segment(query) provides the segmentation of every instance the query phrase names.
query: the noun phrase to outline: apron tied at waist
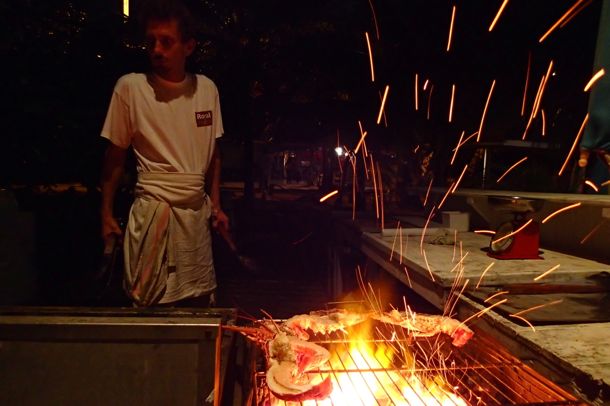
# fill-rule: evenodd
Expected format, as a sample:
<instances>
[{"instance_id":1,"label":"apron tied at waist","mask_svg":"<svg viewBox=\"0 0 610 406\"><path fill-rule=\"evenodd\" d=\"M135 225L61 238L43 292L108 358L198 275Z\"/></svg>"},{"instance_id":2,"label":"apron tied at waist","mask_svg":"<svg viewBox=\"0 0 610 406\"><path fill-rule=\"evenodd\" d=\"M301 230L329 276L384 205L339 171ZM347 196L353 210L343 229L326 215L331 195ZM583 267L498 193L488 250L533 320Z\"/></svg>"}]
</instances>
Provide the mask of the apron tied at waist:
<instances>
[{"instance_id":1,"label":"apron tied at waist","mask_svg":"<svg viewBox=\"0 0 610 406\"><path fill-rule=\"evenodd\" d=\"M135 191L136 198L131 209L124 240L125 264L124 288L137 306L146 306L156 303L163 297L169 273L168 267L176 267L174 241L188 239L184 236L186 227L197 229L206 226L201 224L200 216L195 217L207 202L207 197L204 190L204 174L146 172L139 173Z\"/></svg>"}]
</instances>

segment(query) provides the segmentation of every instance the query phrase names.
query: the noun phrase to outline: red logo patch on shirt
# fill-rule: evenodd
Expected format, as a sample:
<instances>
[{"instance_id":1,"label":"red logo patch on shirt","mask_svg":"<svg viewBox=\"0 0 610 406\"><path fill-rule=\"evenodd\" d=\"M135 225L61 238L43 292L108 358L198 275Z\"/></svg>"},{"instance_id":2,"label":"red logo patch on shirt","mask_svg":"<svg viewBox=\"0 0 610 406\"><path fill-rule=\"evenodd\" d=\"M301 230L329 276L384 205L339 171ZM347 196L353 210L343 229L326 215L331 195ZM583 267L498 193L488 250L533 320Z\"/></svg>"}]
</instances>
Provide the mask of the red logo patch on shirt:
<instances>
[{"instance_id":1,"label":"red logo patch on shirt","mask_svg":"<svg viewBox=\"0 0 610 406\"><path fill-rule=\"evenodd\" d=\"M212 111L202 111L200 112L195 112L195 115L197 127L210 126L211 126L213 121L212 118Z\"/></svg>"}]
</instances>

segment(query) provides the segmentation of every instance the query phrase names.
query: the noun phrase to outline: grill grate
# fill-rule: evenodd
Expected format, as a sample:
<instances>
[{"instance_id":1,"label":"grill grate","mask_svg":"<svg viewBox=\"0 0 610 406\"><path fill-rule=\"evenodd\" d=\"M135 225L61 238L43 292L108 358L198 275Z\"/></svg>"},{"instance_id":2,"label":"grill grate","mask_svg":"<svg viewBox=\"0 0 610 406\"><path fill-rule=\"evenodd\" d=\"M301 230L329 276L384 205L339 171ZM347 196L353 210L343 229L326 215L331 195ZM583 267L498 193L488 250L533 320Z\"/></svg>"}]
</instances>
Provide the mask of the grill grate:
<instances>
[{"instance_id":1,"label":"grill grate","mask_svg":"<svg viewBox=\"0 0 610 406\"><path fill-rule=\"evenodd\" d=\"M464 348L455 348L441 336L413 339L405 336L388 340L381 330L377 329L377 339L362 341L351 341L345 336L330 340L309 340L330 349L332 359L318 370L310 372L310 377L315 384L330 375L333 382L334 391L330 398L322 401L286 402L277 399L268 391L263 370L255 373L255 405L305 406L320 405L441 405L579 405L586 404L542 376L513 356L490 338L476 334ZM365 354L357 343L365 343L369 349Z\"/></svg>"}]
</instances>

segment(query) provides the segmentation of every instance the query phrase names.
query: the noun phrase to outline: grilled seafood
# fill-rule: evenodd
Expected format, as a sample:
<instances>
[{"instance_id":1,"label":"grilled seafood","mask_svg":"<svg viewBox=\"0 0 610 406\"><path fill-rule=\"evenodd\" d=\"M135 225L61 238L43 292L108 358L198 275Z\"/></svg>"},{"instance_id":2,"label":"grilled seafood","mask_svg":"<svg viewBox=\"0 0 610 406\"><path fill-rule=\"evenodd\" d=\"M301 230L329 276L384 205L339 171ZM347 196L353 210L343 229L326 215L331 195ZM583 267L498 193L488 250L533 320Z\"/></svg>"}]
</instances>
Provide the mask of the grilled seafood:
<instances>
[{"instance_id":1,"label":"grilled seafood","mask_svg":"<svg viewBox=\"0 0 610 406\"><path fill-rule=\"evenodd\" d=\"M332 391L332 384L329 377L315 384L311 382L306 372L320 367L329 359L330 353L323 347L280 332L268 343L269 368L266 375L268 388L277 398L287 401L320 400L326 398Z\"/></svg>"},{"instance_id":2,"label":"grilled seafood","mask_svg":"<svg viewBox=\"0 0 610 406\"><path fill-rule=\"evenodd\" d=\"M248 327L225 327L243 333L259 343L266 352L268 369L265 378L269 389L279 400L290 401L321 400L329 396L332 391L333 386L329 376L322 380L318 374L311 380L309 372L321 367L330 358L330 354L326 348L308 341L310 334L330 334L337 331L348 333L346 329L371 319L380 322L394 325L406 329L413 337L426 337L438 334L445 334L451 337L453 346L461 347L473 336L474 332L458 320L444 316L423 314L407 311L393 310L389 312L355 312L339 309L325 311L313 311L308 314L296 315L282 322L271 320L262 321L258 328Z\"/></svg>"},{"instance_id":3,"label":"grilled seafood","mask_svg":"<svg viewBox=\"0 0 610 406\"><path fill-rule=\"evenodd\" d=\"M395 309L389 312L369 312L359 313L338 309L330 311L315 311L308 314L297 315L292 317L280 325L283 331L289 332L304 340L309 339L308 331L318 334L327 334L337 331L346 332L346 328L359 324L370 318L381 322L399 326L407 330L415 337L427 337L442 333L451 337L453 346L462 347L474 334L472 330L458 320L446 316L422 314L409 311L401 312Z\"/></svg>"},{"instance_id":4,"label":"grilled seafood","mask_svg":"<svg viewBox=\"0 0 610 406\"><path fill-rule=\"evenodd\" d=\"M399 326L408 330L414 336L424 337L431 336L442 333L451 337L453 346L462 347L473 336L474 332L469 328L458 320L449 317L436 315L429 315L412 312L401 312L395 309L391 311L373 315L372 317L376 320L386 323Z\"/></svg>"},{"instance_id":5,"label":"grilled seafood","mask_svg":"<svg viewBox=\"0 0 610 406\"><path fill-rule=\"evenodd\" d=\"M309 335L306 330L318 334L329 334L337 331L341 331L347 333L345 329L363 322L371 317L369 313L362 313L352 312L342 309L336 309L328 311L313 311L308 314L296 315L286 320L282 325L286 329L298 337L304 340L309 340Z\"/></svg>"}]
</instances>

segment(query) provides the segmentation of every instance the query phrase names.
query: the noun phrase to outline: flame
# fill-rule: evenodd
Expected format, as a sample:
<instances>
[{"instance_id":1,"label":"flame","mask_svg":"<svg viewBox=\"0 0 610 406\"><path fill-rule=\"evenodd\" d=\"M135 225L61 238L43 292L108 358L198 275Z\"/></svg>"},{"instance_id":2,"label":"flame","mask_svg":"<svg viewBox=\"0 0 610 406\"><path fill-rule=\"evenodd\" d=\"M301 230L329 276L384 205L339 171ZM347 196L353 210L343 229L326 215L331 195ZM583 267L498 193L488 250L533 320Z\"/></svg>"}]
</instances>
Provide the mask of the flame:
<instances>
[{"instance_id":1,"label":"flame","mask_svg":"<svg viewBox=\"0 0 610 406\"><path fill-rule=\"evenodd\" d=\"M271 395L271 405L294 406L313 406L392 405L403 406L412 405L425 406L429 405L440 406L466 406L467 402L456 393L457 388L448 383L443 373L422 369L422 362L416 360L416 355L411 352L404 341L397 340L400 333L394 330L388 338L382 336L383 340L371 340L372 332L372 324L366 323L350 329L350 342L336 342L330 346L331 358L319 372L311 372L311 383L315 385L330 375L333 386L331 394L324 400L308 400L301 403L279 401Z\"/></svg>"},{"instance_id":2,"label":"flame","mask_svg":"<svg viewBox=\"0 0 610 406\"><path fill-rule=\"evenodd\" d=\"M397 369L393 367L396 350L387 342L374 344L363 339L359 339L351 342L348 350L340 354L335 351L330 363L334 371L345 371L331 374L333 382L333 391L328 398L322 401L309 401L303 402L303 406L324 405L377 405L381 404L410 405L466 405L465 401L453 392L449 384L439 375L435 377L420 377L413 371L414 361L412 357L405 363L410 364L405 368Z\"/></svg>"}]
</instances>

